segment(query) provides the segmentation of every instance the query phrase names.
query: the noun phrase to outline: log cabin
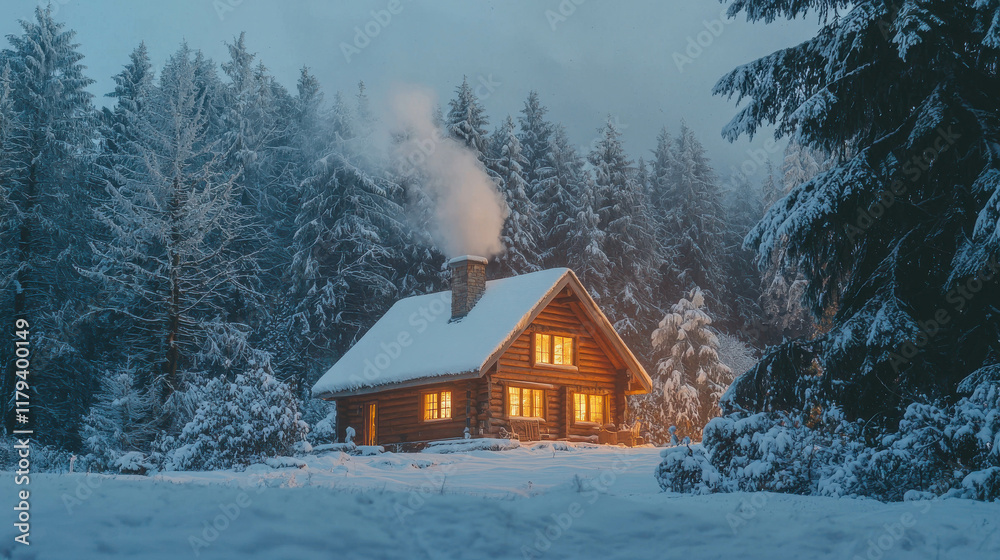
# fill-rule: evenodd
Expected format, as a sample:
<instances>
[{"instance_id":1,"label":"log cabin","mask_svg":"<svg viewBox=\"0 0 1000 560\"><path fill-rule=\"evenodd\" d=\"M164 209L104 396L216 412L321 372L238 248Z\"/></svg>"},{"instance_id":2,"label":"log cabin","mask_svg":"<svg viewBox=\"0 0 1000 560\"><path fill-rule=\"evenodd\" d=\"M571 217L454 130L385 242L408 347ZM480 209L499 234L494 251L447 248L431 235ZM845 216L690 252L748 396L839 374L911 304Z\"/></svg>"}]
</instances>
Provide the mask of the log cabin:
<instances>
[{"instance_id":1,"label":"log cabin","mask_svg":"<svg viewBox=\"0 0 1000 560\"><path fill-rule=\"evenodd\" d=\"M312 396L336 402L338 437L342 442L348 427L353 427L358 445L396 445L401 447L454 438L502 438L517 434L520 439L593 441L604 424L623 425L627 420L626 396L651 391L651 379L574 273L568 268L556 268L487 282L485 258L466 256L450 260L451 290L401 299L315 383Z\"/></svg>"}]
</instances>

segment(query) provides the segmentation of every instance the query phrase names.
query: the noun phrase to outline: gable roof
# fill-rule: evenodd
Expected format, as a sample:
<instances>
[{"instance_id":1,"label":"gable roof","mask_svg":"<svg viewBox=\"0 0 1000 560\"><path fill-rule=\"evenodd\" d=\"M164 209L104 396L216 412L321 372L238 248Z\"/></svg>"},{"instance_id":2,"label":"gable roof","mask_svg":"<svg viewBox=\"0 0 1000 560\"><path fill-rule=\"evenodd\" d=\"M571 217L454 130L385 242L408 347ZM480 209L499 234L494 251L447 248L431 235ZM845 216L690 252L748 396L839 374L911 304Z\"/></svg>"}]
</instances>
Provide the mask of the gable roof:
<instances>
[{"instance_id":1,"label":"gable roof","mask_svg":"<svg viewBox=\"0 0 1000 560\"><path fill-rule=\"evenodd\" d=\"M566 268L556 268L487 282L485 293L467 315L451 322L451 291L446 291L402 299L394 304L378 322L319 379L312 389L313 397L327 398L375 392L391 388L410 387L458 379L478 377L485 373L563 288L569 287L577 296L592 325L601 331L625 366L647 391L651 389L651 380L572 271Z\"/></svg>"}]
</instances>

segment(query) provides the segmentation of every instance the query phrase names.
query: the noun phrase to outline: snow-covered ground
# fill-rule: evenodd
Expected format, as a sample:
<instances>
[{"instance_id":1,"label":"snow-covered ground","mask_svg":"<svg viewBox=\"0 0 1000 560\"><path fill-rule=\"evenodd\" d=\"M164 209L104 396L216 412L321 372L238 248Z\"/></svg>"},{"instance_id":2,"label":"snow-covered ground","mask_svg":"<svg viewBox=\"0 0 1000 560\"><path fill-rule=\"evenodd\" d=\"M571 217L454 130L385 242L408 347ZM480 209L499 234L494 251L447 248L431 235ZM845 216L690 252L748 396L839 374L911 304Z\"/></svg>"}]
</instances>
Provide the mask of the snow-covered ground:
<instances>
[{"instance_id":1,"label":"snow-covered ground","mask_svg":"<svg viewBox=\"0 0 1000 560\"><path fill-rule=\"evenodd\" d=\"M0 541L0 558L71 559L114 558L171 559L191 558L288 559L386 558L391 559L615 558L700 559L768 558L1000 559L1000 504L953 500L884 504L869 500L815 498L770 494L687 496L660 493L653 476L660 450L538 444L502 452L392 454L351 456L335 451L305 457L300 465L275 468L259 465L244 472L168 473L151 476L32 475L30 547L13 543L14 529L6 523Z\"/></svg>"}]
</instances>

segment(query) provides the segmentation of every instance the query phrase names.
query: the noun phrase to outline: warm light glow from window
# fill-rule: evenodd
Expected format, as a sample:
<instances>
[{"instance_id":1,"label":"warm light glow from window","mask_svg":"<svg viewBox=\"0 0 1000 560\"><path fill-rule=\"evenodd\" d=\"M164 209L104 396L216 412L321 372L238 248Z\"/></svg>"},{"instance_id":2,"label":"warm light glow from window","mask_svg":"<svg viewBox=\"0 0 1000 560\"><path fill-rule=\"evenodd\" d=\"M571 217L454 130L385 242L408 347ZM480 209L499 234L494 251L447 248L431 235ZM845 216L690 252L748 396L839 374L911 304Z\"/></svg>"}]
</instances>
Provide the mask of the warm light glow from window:
<instances>
[{"instance_id":1,"label":"warm light glow from window","mask_svg":"<svg viewBox=\"0 0 1000 560\"><path fill-rule=\"evenodd\" d=\"M535 338L535 363L551 363L551 354L550 350L551 342L551 335L539 334L536 333Z\"/></svg>"},{"instance_id":2,"label":"warm light glow from window","mask_svg":"<svg viewBox=\"0 0 1000 560\"><path fill-rule=\"evenodd\" d=\"M544 392L540 389L532 389L516 387L508 387L508 415L512 417L525 417L544 418L545 403L544 398Z\"/></svg>"},{"instance_id":3,"label":"warm light glow from window","mask_svg":"<svg viewBox=\"0 0 1000 560\"><path fill-rule=\"evenodd\" d=\"M573 365L573 338L569 337L536 333L535 336L535 363L561 365Z\"/></svg>"},{"instance_id":4,"label":"warm light glow from window","mask_svg":"<svg viewBox=\"0 0 1000 560\"><path fill-rule=\"evenodd\" d=\"M590 394L574 393L574 414L576 422L589 422L601 424L605 422L605 410L607 402L607 396Z\"/></svg>"},{"instance_id":5,"label":"warm light glow from window","mask_svg":"<svg viewBox=\"0 0 1000 560\"><path fill-rule=\"evenodd\" d=\"M452 416L452 399L450 391L440 391L442 392L428 393L424 395L424 421L429 420L450 419Z\"/></svg>"},{"instance_id":6,"label":"warm light glow from window","mask_svg":"<svg viewBox=\"0 0 1000 560\"><path fill-rule=\"evenodd\" d=\"M589 395L589 405L588 412L591 422L600 423L604 423L604 409L605 397L600 395Z\"/></svg>"},{"instance_id":7,"label":"warm light glow from window","mask_svg":"<svg viewBox=\"0 0 1000 560\"><path fill-rule=\"evenodd\" d=\"M441 406L440 417L443 419L450 419L452 416L452 410L451 391L445 391L441 393Z\"/></svg>"},{"instance_id":8,"label":"warm light glow from window","mask_svg":"<svg viewBox=\"0 0 1000 560\"><path fill-rule=\"evenodd\" d=\"M587 395L578 393L574 393L575 401L575 419L579 422L587 422Z\"/></svg>"},{"instance_id":9,"label":"warm light glow from window","mask_svg":"<svg viewBox=\"0 0 1000 560\"><path fill-rule=\"evenodd\" d=\"M561 365L572 365L573 354L573 338L557 336L553 336L553 363Z\"/></svg>"}]
</instances>

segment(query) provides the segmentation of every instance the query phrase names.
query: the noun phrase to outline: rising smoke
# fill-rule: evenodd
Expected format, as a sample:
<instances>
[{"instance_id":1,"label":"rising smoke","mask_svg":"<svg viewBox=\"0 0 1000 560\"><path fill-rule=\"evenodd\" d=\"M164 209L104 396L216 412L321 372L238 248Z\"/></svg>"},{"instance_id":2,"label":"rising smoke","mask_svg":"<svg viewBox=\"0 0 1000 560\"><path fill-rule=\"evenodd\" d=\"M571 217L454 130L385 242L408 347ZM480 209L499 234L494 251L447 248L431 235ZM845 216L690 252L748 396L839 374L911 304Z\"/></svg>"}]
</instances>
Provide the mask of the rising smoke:
<instances>
[{"instance_id":1,"label":"rising smoke","mask_svg":"<svg viewBox=\"0 0 1000 560\"><path fill-rule=\"evenodd\" d=\"M509 210L503 197L474 152L450 137L436 124L434 119L435 95L426 88L409 86L397 88L389 100L395 126L407 138L394 149L394 154L406 174L416 177L434 206L431 233L437 248L449 258L469 254L491 258L505 250L500 235Z\"/></svg>"}]
</instances>

